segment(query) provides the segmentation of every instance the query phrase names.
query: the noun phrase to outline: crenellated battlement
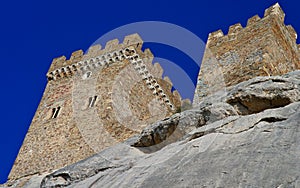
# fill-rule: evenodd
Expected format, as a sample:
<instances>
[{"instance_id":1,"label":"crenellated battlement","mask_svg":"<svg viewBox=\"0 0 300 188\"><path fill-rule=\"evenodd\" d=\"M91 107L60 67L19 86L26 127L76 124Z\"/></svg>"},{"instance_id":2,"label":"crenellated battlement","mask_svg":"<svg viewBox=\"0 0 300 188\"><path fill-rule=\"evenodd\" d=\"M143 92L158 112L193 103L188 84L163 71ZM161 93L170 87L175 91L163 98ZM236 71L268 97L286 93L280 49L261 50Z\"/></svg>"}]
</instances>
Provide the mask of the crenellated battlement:
<instances>
[{"instance_id":1,"label":"crenellated battlement","mask_svg":"<svg viewBox=\"0 0 300 188\"><path fill-rule=\"evenodd\" d=\"M246 27L243 28L241 24L239 23L233 25L229 27L228 33L225 35L222 30L218 30L209 34L208 40L207 43L208 46L217 46L223 43L229 42L236 39L236 36L240 34L242 32L246 30L252 30L254 26L262 25L262 23L267 22L271 24L275 24L277 23L282 24L286 27L285 28L290 35L291 38L293 42L296 42L297 36L297 34L293 27L290 25L285 26L284 23L285 14L282 9L278 3L276 3L276 4L265 10L264 16L265 17L261 18L257 15L254 16L248 19ZM267 21L270 20L269 19L275 20L277 21L271 22Z\"/></svg>"},{"instance_id":2,"label":"crenellated battlement","mask_svg":"<svg viewBox=\"0 0 300 188\"><path fill-rule=\"evenodd\" d=\"M56 80L57 78L61 78L67 76L71 76L75 74L75 72L98 67L99 66L108 65L117 61L123 60L125 58L124 54L125 54L124 48L131 46L135 46L140 49L142 45L143 41L138 34L132 34L124 38L123 43L119 44L118 38L107 42L104 49L101 49L101 45L98 44L90 47L85 55L82 50L78 50L73 52L68 60L67 60L65 56L58 57L53 59L52 63L48 72L47 75L48 80Z\"/></svg>"},{"instance_id":3,"label":"crenellated battlement","mask_svg":"<svg viewBox=\"0 0 300 188\"><path fill-rule=\"evenodd\" d=\"M213 42L211 41L217 40L225 36L224 35L224 34L222 30L220 28L219 30L209 33L208 40L208 42Z\"/></svg>"},{"instance_id":4,"label":"crenellated battlement","mask_svg":"<svg viewBox=\"0 0 300 188\"><path fill-rule=\"evenodd\" d=\"M47 73L47 77L49 81L54 80L60 79L60 78L72 76L77 73L86 72L84 71L94 69L101 66L108 66L118 61L120 61L128 58L128 55L126 55L129 50L127 47L126 49L122 50L111 51L111 53L103 54L105 55L100 55L83 60L81 60L86 58L82 58L83 54L79 55L81 51L82 50L78 51L72 53L70 60L65 60L64 56L63 56L57 60L55 58L56 62L56 64L59 68L55 69L52 71ZM73 56L73 54L75 54L78 56ZM71 61L74 59L76 61Z\"/></svg>"},{"instance_id":5,"label":"crenellated battlement","mask_svg":"<svg viewBox=\"0 0 300 188\"><path fill-rule=\"evenodd\" d=\"M236 24L229 27L228 35L235 35L243 29L242 25L239 23Z\"/></svg>"},{"instance_id":6,"label":"crenellated battlement","mask_svg":"<svg viewBox=\"0 0 300 188\"><path fill-rule=\"evenodd\" d=\"M61 69L66 66L69 66L77 63L80 61L86 61L94 57L99 56L107 57L112 56L111 51L117 52L118 50L131 46L135 46L141 48L143 42L139 35L137 34L131 34L133 35L129 35L124 38L123 43L119 43L119 39L114 39L107 42L104 49L101 49L101 45L98 44L94 46L92 46L88 49L86 54L81 50L74 51L71 55L69 59L67 60L65 56L54 58L52 62L49 70L48 73Z\"/></svg>"},{"instance_id":7,"label":"crenellated battlement","mask_svg":"<svg viewBox=\"0 0 300 188\"><path fill-rule=\"evenodd\" d=\"M247 20L247 26L245 27L250 27L252 25L256 23L260 20L262 19L257 15L256 15L252 17Z\"/></svg>"},{"instance_id":8,"label":"crenellated battlement","mask_svg":"<svg viewBox=\"0 0 300 188\"><path fill-rule=\"evenodd\" d=\"M203 58L199 75L195 97L200 98L204 97L213 92L225 87L231 86L257 76L280 75L296 69L300 69L300 45L296 43L297 34L293 26L284 24L285 14L278 3L266 9L262 19L257 14L247 20L247 24L244 28L239 22L229 27L227 34L220 30L210 33L207 42L205 54Z\"/></svg>"}]
</instances>

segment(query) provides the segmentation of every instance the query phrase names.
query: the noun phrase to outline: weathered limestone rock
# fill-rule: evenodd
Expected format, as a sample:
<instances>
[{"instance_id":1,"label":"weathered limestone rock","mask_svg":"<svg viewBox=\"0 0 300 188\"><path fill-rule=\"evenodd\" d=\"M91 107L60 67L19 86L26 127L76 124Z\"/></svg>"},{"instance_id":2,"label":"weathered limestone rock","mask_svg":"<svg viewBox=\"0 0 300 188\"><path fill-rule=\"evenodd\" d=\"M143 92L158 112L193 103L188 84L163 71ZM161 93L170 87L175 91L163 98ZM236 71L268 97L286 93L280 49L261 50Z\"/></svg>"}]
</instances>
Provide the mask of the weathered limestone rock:
<instances>
[{"instance_id":1,"label":"weathered limestone rock","mask_svg":"<svg viewBox=\"0 0 300 188\"><path fill-rule=\"evenodd\" d=\"M203 99L198 107L194 109L185 111L179 114L176 114L167 119L158 122L144 129L136 142L131 145L138 147L147 147L155 145L152 149L158 148L179 139L188 132L198 127L215 122L215 121L223 119L228 116L232 116L240 114L243 115L255 113L268 109L285 106L289 104L300 100L300 78L299 80L300 71L295 71L283 76L265 77L258 77L239 84L228 89L228 92L223 95L216 94ZM167 140L164 144L160 144L163 140ZM167 139L170 135L173 138ZM213 101L221 101L215 103Z\"/></svg>"},{"instance_id":2,"label":"weathered limestone rock","mask_svg":"<svg viewBox=\"0 0 300 188\"><path fill-rule=\"evenodd\" d=\"M278 77L280 76L270 77L258 77L242 83L235 86L233 90L230 91L229 95L226 99L226 102L234 106L239 114L249 114L259 112L266 109L272 108L281 107L296 101L300 100L299 82L292 76L287 75L286 78Z\"/></svg>"},{"instance_id":3,"label":"weathered limestone rock","mask_svg":"<svg viewBox=\"0 0 300 188\"><path fill-rule=\"evenodd\" d=\"M155 145L156 146L151 148L155 150L159 149L160 147L175 141L179 139L184 135L196 128L204 125L224 118L231 115L237 115L237 113L232 106L226 103L219 103L213 104L209 103L198 109L188 110L178 114L176 114L164 120L158 122L144 129L141 134L137 139L132 145L138 147L147 147ZM160 143L166 140L166 142L161 144ZM148 147L144 149L149 149Z\"/></svg>"}]
</instances>

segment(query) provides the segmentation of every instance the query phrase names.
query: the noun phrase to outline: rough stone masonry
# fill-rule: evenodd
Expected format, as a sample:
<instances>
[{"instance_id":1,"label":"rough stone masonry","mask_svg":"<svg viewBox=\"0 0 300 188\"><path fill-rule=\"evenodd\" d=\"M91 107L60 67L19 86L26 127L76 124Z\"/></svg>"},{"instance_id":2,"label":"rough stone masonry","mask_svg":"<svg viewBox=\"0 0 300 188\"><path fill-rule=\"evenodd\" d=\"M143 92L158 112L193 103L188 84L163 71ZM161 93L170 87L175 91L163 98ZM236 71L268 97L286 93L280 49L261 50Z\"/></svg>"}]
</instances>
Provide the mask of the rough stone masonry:
<instances>
[{"instance_id":1,"label":"rough stone masonry","mask_svg":"<svg viewBox=\"0 0 300 188\"><path fill-rule=\"evenodd\" d=\"M64 56L54 59L47 74L48 82L42 98L24 141L9 176L10 181L31 175L52 171L86 158L112 145L125 140L141 131L146 125L167 117L175 112L181 106L181 97L177 91L171 91L172 83L168 77L162 78L163 70L158 63L152 65L153 55L149 49L141 50L143 42L139 35L135 34L125 37L123 43L119 44L118 40L108 41L104 49L97 45L90 48L85 55L82 50L73 52L68 61Z\"/></svg>"},{"instance_id":2,"label":"rough stone masonry","mask_svg":"<svg viewBox=\"0 0 300 188\"><path fill-rule=\"evenodd\" d=\"M240 23L230 26L227 36L220 30L209 34L205 52L198 78L197 87L194 98L194 106L202 98L214 92L258 76L264 76L281 75L294 70L300 69L300 54L299 49L300 45L296 44L297 34L291 25L285 25L284 20L285 14L278 3L265 10L263 19L256 15L248 19L247 26L243 28Z\"/></svg>"}]
</instances>

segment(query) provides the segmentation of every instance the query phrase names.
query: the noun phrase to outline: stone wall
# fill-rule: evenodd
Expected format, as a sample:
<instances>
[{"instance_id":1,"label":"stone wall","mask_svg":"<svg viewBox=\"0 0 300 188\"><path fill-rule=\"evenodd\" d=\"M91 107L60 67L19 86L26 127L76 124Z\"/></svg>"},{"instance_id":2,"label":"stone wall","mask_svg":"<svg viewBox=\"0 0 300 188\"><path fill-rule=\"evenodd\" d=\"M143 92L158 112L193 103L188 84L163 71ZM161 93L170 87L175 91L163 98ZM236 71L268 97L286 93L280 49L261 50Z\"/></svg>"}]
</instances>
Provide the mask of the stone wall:
<instances>
[{"instance_id":1,"label":"stone wall","mask_svg":"<svg viewBox=\"0 0 300 188\"><path fill-rule=\"evenodd\" d=\"M247 26L243 28L240 23L230 26L227 36L220 30L209 34L205 52L200 71L194 100L195 106L198 100L210 94L254 77L261 76L281 75L296 69L300 69L300 56L299 47L296 43L297 34L291 25L285 26L284 21L285 15L278 3L265 10L264 18L261 18L257 15L247 20Z\"/></svg>"}]
</instances>

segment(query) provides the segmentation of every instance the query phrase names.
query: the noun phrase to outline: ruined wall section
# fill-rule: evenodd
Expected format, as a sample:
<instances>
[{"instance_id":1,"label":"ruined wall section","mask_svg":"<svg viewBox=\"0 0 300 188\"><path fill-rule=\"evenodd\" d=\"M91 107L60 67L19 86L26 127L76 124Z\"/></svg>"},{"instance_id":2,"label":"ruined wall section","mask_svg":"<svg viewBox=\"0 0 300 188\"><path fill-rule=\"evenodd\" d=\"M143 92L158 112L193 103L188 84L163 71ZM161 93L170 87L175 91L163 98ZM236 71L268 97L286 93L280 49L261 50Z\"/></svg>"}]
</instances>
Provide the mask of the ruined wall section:
<instances>
[{"instance_id":1,"label":"ruined wall section","mask_svg":"<svg viewBox=\"0 0 300 188\"><path fill-rule=\"evenodd\" d=\"M265 10L264 18L257 16L248 19L247 26L243 28L240 23L230 26L227 36L220 30L209 34L206 49L199 74L195 97L200 99L225 87L231 86L257 76L262 76L281 75L296 69L300 69L300 56L299 45L296 44L297 34L291 25L284 25L284 19L285 15L278 3Z\"/></svg>"}]
</instances>

